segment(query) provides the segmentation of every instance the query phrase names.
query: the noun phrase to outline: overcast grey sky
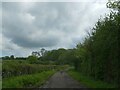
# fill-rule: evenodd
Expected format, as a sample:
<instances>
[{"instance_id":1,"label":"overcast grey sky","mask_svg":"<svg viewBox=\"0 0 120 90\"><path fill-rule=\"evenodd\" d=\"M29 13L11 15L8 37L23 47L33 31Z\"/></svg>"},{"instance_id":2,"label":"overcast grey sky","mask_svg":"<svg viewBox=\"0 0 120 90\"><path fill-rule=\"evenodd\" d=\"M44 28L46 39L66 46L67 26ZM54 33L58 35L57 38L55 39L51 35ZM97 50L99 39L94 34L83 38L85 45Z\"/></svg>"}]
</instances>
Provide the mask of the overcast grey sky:
<instances>
[{"instance_id":1,"label":"overcast grey sky","mask_svg":"<svg viewBox=\"0 0 120 90\"><path fill-rule=\"evenodd\" d=\"M102 1L100 0L91 0L91 2L87 2L90 0L88 0L77 2L47 2L49 0L46 0L46 2L28 2L30 0L23 0L26 2L2 2L2 19L0 25L2 28L0 34L1 38L2 36L2 41L0 41L0 49L2 52L1 54L0 52L0 56L12 55L19 56L25 56L29 55L32 51L36 51L41 49L42 47L46 49L57 49L61 47L66 48L71 48L75 47L77 43L82 42L87 34L86 31L91 29L95 24L100 17L103 16L109 12L109 9L106 8L106 4L107 0Z\"/></svg>"}]
</instances>

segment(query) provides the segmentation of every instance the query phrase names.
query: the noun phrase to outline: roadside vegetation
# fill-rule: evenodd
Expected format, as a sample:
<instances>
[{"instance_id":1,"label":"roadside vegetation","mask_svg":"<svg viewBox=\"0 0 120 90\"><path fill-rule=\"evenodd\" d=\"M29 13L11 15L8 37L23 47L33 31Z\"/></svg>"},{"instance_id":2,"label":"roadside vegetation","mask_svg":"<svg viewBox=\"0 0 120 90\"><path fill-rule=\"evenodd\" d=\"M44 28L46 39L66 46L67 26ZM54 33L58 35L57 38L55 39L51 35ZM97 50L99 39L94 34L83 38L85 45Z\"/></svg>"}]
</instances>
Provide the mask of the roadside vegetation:
<instances>
[{"instance_id":1,"label":"roadside vegetation","mask_svg":"<svg viewBox=\"0 0 120 90\"><path fill-rule=\"evenodd\" d=\"M31 88L35 88L39 87L43 84L44 84L47 79L56 72L52 70L50 71L44 71L40 73L33 74L29 75L25 75L13 77L3 79L3 82L2 87L5 88L29 88L27 87Z\"/></svg>"},{"instance_id":2,"label":"roadside vegetation","mask_svg":"<svg viewBox=\"0 0 120 90\"><path fill-rule=\"evenodd\" d=\"M43 84L44 84L46 80L56 72L62 69L62 70L68 67L68 65L63 65L47 64L41 64L37 62L39 61L34 61L35 56L29 56L29 57L25 59L27 60L18 60L9 58L9 60L3 60L2 65L2 88L35 88L39 87ZM37 58L36 56L36 60L38 60Z\"/></svg>"},{"instance_id":3,"label":"roadside vegetation","mask_svg":"<svg viewBox=\"0 0 120 90\"><path fill-rule=\"evenodd\" d=\"M58 69L59 66L55 65L48 65L34 64L30 64L23 61L22 62L18 60L19 61L15 60L17 61L13 60L5 61L7 60L3 61L2 74L3 72L2 77L2 78L6 78L16 76L18 76L30 74L41 73L39 72L47 71L51 70Z\"/></svg>"},{"instance_id":4,"label":"roadside vegetation","mask_svg":"<svg viewBox=\"0 0 120 90\"><path fill-rule=\"evenodd\" d=\"M81 82L79 83L85 86L85 87L92 88L115 88L117 87L112 84L107 83L103 81L97 80L95 80L95 79L88 76L84 75L81 73L77 71L73 70L69 70L67 73L74 79L78 81L79 82Z\"/></svg>"}]
</instances>

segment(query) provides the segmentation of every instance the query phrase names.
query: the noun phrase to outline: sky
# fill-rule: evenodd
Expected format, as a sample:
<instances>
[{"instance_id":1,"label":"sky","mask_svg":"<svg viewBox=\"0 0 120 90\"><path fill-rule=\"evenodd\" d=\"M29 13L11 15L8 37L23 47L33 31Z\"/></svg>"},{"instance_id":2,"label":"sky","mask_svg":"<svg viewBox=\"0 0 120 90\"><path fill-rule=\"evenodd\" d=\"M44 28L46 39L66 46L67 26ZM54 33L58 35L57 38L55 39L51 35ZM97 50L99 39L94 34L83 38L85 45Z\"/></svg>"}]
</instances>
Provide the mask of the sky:
<instances>
[{"instance_id":1,"label":"sky","mask_svg":"<svg viewBox=\"0 0 120 90\"><path fill-rule=\"evenodd\" d=\"M0 22L0 38L1 36L0 45L0 56L14 55L17 56L26 56L30 55L32 51L38 51L42 48L44 48L47 50L49 50L61 48L66 48L66 49L70 48L74 48L78 43L83 42L85 37L86 37L88 31L90 31L94 26L98 19L105 16L105 14L109 14L109 9L106 8L106 6L107 0L67 0L55 2L55 0L44 0L37 1L37 0L33 2L32 0L11 0L13 1L8 0L4 0L0 5L0 13L1 11L0 17L1 15Z\"/></svg>"}]
</instances>

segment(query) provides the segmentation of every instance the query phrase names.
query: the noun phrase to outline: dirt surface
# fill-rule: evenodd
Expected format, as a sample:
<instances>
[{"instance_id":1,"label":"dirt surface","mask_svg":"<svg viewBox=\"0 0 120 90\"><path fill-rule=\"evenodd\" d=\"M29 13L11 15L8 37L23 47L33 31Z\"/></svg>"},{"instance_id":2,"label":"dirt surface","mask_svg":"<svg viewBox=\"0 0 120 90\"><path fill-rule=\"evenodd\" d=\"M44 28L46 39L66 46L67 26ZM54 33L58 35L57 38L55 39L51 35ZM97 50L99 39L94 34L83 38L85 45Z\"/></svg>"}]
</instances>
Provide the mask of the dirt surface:
<instances>
[{"instance_id":1,"label":"dirt surface","mask_svg":"<svg viewBox=\"0 0 120 90\"><path fill-rule=\"evenodd\" d=\"M58 72L54 74L45 84L46 85L44 85L40 88L84 88L84 86L79 83L75 80L70 77L66 72Z\"/></svg>"}]
</instances>

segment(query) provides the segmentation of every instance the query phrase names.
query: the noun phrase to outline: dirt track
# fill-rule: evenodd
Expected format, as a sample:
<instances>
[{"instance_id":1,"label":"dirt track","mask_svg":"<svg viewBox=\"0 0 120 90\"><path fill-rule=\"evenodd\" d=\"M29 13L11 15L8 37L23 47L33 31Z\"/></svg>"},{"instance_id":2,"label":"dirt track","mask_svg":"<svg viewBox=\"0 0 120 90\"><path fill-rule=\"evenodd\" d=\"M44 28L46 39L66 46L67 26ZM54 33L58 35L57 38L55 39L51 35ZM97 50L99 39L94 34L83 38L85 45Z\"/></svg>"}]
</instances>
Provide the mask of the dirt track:
<instances>
[{"instance_id":1,"label":"dirt track","mask_svg":"<svg viewBox=\"0 0 120 90\"><path fill-rule=\"evenodd\" d=\"M63 73L60 72L55 73L45 84L45 85L42 86L42 88L84 88L83 85L82 85L75 80L70 77L66 72L61 72Z\"/></svg>"}]
</instances>

